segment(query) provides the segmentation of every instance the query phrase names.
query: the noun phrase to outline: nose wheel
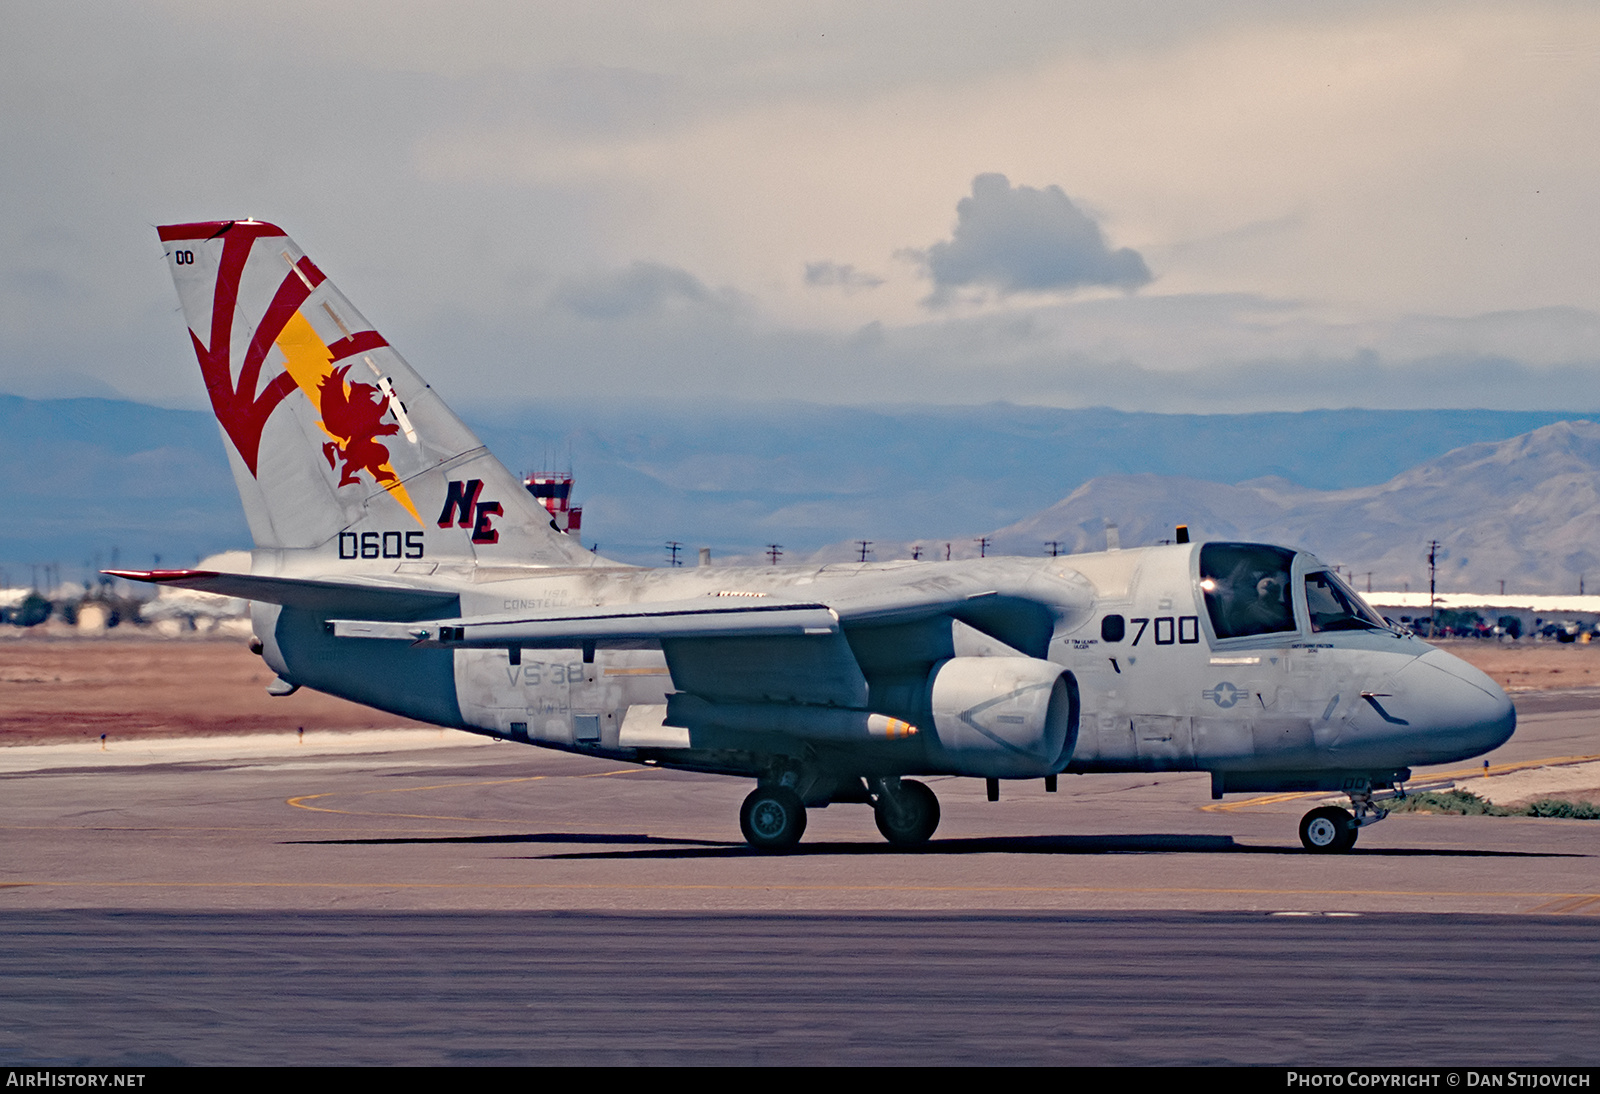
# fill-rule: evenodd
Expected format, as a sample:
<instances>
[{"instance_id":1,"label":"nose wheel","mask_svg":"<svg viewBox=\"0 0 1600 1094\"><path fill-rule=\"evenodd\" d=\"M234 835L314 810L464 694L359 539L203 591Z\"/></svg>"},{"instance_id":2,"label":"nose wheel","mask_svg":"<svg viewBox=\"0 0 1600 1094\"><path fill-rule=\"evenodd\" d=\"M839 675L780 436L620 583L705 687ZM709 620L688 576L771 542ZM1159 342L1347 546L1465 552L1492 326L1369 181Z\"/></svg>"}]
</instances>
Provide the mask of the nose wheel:
<instances>
[{"instance_id":1,"label":"nose wheel","mask_svg":"<svg viewBox=\"0 0 1600 1094\"><path fill-rule=\"evenodd\" d=\"M1352 808L1348 810L1329 806L1313 809L1302 818L1299 830L1301 841L1306 850L1313 853L1345 853L1351 850L1360 829L1383 820L1389 812L1374 802L1371 783L1363 781L1360 785L1347 789ZM1396 781L1389 796L1405 796L1404 785Z\"/></svg>"},{"instance_id":2,"label":"nose wheel","mask_svg":"<svg viewBox=\"0 0 1600 1094\"><path fill-rule=\"evenodd\" d=\"M1300 822L1299 831L1301 842L1308 852L1336 854L1348 852L1354 845L1358 831L1354 816L1345 809L1330 806L1315 809L1307 813Z\"/></svg>"}]
</instances>

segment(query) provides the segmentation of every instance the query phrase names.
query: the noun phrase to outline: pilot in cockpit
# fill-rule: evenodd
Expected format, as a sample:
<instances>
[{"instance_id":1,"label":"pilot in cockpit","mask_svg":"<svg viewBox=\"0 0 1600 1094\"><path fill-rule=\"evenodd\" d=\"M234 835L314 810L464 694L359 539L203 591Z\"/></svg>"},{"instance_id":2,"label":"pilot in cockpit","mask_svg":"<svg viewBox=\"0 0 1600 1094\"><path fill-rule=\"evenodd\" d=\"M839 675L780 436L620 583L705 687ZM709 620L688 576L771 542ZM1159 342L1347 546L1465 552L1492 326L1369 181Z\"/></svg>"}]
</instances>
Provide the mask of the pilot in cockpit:
<instances>
[{"instance_id":1,"label":"pilot in cockpit","mask_svg":"<svg viewBox=\"0 0 1600 1094\"><path fill-rule=\"evenodd\" d=\"M1292 552L1265 545L1243 544L1206 544L1201 551L1201 584L1218 638L1232 638L1295 630L1292 602L1289 597Z\"/></svg>"},{"instance_id":2,"label":"pilot in cockpit","mask_svg":"<svg viewBox=\"0 0 1600 1094\"><path fill-rule=\"evenodd\" d=\"M1254 584L1254 598L1243 598L1236 604L1237 622L1236 633L1247 634L1293 629L1292 609L1288 601L1289 573L1280 571L1261 576Z\"/></svg>"}]
</instances>

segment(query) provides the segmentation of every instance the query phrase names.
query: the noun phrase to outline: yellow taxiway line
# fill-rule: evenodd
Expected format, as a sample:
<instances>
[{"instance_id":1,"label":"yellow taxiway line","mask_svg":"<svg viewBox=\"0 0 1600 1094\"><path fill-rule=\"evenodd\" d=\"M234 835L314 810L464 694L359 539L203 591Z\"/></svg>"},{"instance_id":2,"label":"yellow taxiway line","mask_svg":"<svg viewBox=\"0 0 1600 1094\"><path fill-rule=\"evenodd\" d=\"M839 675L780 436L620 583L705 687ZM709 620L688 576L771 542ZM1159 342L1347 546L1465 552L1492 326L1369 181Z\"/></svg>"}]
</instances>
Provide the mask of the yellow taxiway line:
<instances>
[{"instance_id":1,"label":"yellow taxiway line","mask_svg":"<svg viewBox=\"0 0 1600 1094\"><path fill-rule=\"evenodd\" d=\"M473 780L440 784L359 791L335 791L295 796L285 800L289 806L310 811L356 816L360 816L459 821L479 823L496 823L492 818L478 817L465 817L349 810L306 804L319 799L348 794L359 796L405 793L466 787L479 788L537 781L554 778L601 778L657 769L648 767L629 768L575 776L541 775L486 781Z\"/></svg>"}]
</instances>

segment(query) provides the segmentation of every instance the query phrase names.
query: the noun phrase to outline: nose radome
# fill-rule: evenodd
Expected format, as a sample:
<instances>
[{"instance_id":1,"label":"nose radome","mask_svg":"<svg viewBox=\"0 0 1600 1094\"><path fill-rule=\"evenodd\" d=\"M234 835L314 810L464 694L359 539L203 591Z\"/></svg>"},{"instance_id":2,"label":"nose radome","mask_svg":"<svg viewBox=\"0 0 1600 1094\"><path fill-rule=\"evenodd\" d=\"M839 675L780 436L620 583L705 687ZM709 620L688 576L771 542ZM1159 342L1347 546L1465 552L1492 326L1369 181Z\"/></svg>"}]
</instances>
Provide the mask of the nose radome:
<instances>
[{"instance_id":1,"label":"nose radome","mask_svg":"<svg viewBox=\"0 0 1600 1094\"><path fill-rule=\"evenodd\" d=\"M1516 722L1515 709L1503 690L1488 675L1443 651L1434 649L1411 662L1395 678L1407 694L1407 709L1415 712L1412 722L1450 743L1438 762L1449 762L1473 757L1501 745L1512 736Z\"/></svg>"}]
</instances>

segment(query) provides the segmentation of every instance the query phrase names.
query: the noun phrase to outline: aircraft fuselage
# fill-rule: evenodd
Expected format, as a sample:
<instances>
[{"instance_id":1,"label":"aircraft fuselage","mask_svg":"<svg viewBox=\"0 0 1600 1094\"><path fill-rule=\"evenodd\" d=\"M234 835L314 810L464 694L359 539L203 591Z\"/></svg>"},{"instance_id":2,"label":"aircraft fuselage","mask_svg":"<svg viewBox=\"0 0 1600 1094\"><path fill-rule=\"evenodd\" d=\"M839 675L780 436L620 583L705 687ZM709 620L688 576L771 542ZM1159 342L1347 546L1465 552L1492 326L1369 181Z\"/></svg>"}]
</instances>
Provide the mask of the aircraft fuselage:
<instances>
[{"instance_id":1,"label":"aircraft fuselage","mask_svg":"<svg viewBox=\"0 0 1600 1094\"><path fill-rule=\"evenodd\" d=\"M1071 740L1055 757L1010 777L1097 771L1211 771L1215 790L1339 789L1358 779L1382 787L1409 776L1408 767L1465 759L1502 743L1515 725L1511 704L1487 676L1411 635L1393 629L1317 630L1307 614L1307 575L1326 569L1310 555L1295 553L1283 597L1294 614L1289 629L1224 637L1202 587L1199 543L1040 559L644 570L621 568L534 571L480 567L458 588L461 616L483 618L571 608L678 601L849 604L853 590L875 594L888 584L967 588L971 610L930 624L845 618L839 635L783 640L785 657L768 660L760 643L730 639L701 673L707 639L689 648L563 648L458 645L427 648L328 636L322 620L295 609L256 605L257 628L269 661L284 678L403 714L516 741L683 767L758 775L777 761L835 769L838 775L984 774L941 745L927 693L930 672L955 658L1006 656L1044 660L1067 669L1077 689ZM855 710L900 719L921 731L894 737L817 729ZM673 693L696 688L697 676L715 677L700 711ZM847 676L859 670L865 690L841 678L832 695L817 695L818 676ZM797 668L792 651L810 644L815 654ZM780 709L801 709L786 725Z\"/></svg>"}]
</instances>

